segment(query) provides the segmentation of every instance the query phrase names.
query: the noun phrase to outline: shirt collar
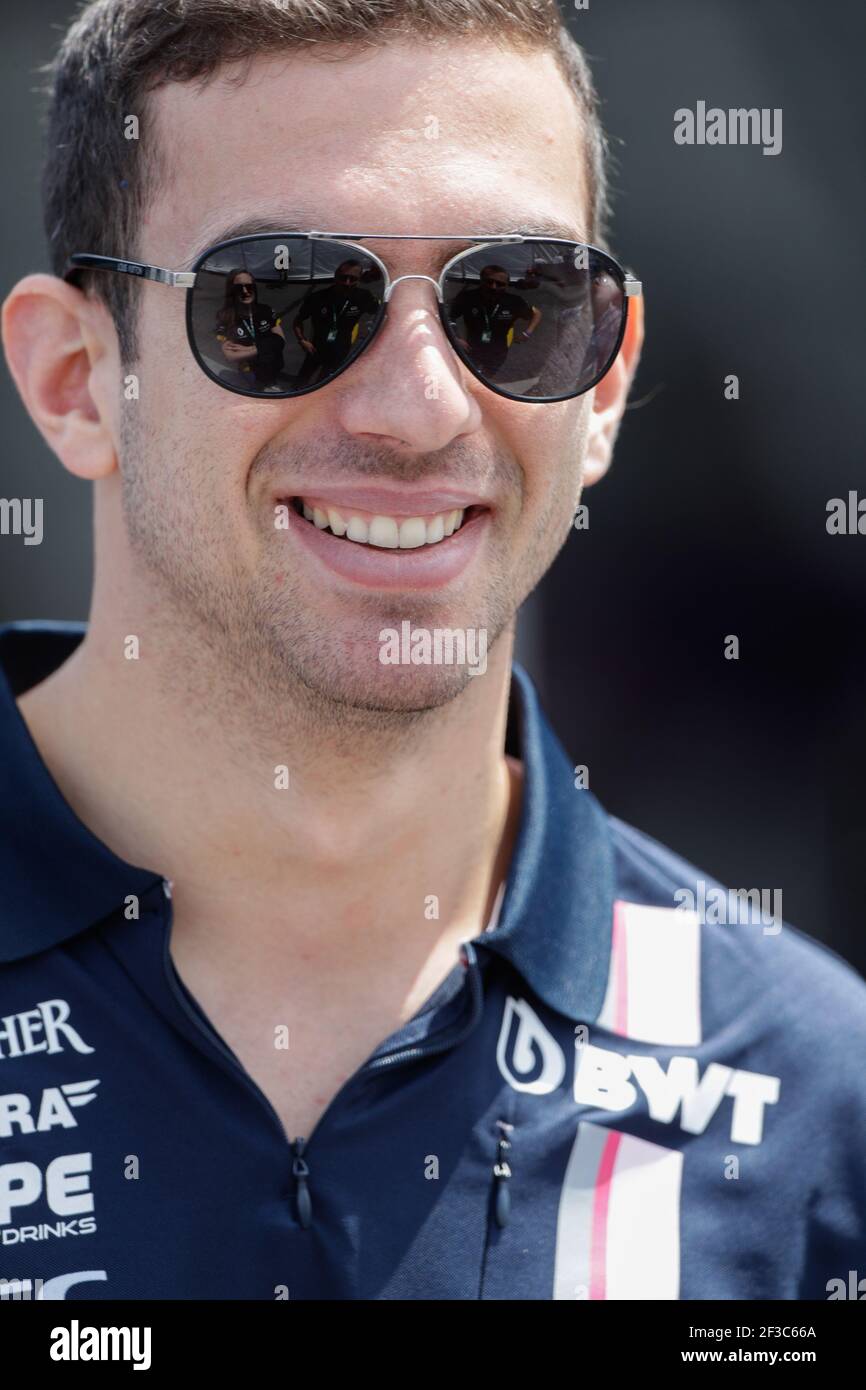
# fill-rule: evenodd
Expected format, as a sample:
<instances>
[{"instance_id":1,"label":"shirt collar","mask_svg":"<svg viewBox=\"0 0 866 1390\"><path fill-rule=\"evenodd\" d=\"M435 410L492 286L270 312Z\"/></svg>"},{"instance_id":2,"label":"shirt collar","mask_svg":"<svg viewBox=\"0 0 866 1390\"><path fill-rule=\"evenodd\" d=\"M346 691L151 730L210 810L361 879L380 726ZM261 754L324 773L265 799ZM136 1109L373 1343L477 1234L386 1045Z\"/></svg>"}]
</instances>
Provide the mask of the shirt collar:
<instances>
[{"instance_id":1,"label":"shirt collar","mask_svg":"<svg viewBox=\"0 0 866 1390\"><path fill-rule=\"evenodd\" d=\"M523 797L516 843L496 927L475 940L507 959L545 1003L575 1021L592 1022L600 1015L609 972L614 891L614 854L606 815L588 789L575 787L574 768L542 712L535 687L526 672L516 664L513 668L506 750L522 760L524 767Z\"/></svg>"},{"instance_id":2,"label":"shirt collar","mask_svg":"<svg viewBox=\"0 0 866 1390\"><path fill-rule=\"evenodd\" d=\"M115 855L82 824L65 800L42 759L15 704L15 696L40 681L70 655L87 630L83 624L30 621L0 627L0 884L0 963L11 962L51 948L89 928L121 907L129 894L143 896L161 877L144 869L132 867Z\"/></svg>"},{"instance_id":3,"label":"shirt collar","mask_svg":"<svg viewBox=\"0 0 866 1390\"><path fill-rule=\"evenodd\" d=\"M507 746L524 764L523 799L515 848L496 924L474 941L508 961L545 1003L576 1021L593 1022L601 1010L608 974L614 889L613 853L605 814L588 790L575 788L571 764L543 715L532 681L519 666L513 668ZM85 827L68 805L44 763L15 704L15 696L44 678L70 655L87 630L81 623L21 622L0 628L0 883L0 963L40 953L86 930L122 907L128 895L144 895L162 880L157 872L125 863Z\"/></svg>"}]
</instances>

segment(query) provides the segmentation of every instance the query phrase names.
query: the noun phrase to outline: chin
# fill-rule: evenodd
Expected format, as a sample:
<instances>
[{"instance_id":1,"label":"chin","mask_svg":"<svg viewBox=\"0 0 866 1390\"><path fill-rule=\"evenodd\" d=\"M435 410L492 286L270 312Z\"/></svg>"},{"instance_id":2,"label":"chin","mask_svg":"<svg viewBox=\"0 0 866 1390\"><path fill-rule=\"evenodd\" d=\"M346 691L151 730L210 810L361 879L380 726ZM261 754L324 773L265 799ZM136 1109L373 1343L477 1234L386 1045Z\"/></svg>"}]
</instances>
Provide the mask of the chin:
<instances>
[{"instance_id":1,"label":"chin","mask_svg":"<svg viewBox=\"0 0 866 1390\"><path fill-rule=\"evenodd\" d=\"M378 661L324 660L300 664L295 660L291 663L297 679L323 715L330 707L335 715L344 719L352 712L399 716L414 716L445 706L476 681L484 680L484 672L473 676L467 666L383 666Z\"/></svg>"},{"instance_id":2,"label":"chin","mask_svg":"<svg viewBox=\"0 0 866 1390\"><path fill-rule=\"evenodd\" d=\"M477 680L484 680L483 672L473 677L466 665L379 666L373 669L355 670L350 668L325 671L321 668L301 675L304 686L322 700L345 710L376 712L386 715L419 715L446 705Z\"/></svg>"},{"instance_id":3,"label":"chin","mask_svg":"<svg viewBox=\"0 0 866 1390\"><path fill-rule=\"evenodd\" d=\"M463 602L437 605L412 602L412 619L408 620L406 598L384 604L380 596L370 597L361 610L348 615L303 601L301 595L271 595L244 631L244 662L248 672L266 667L270 673L269 688L285 697L289 688L295 687L299 698L325 720L330 706L335 716L353 710L410 715L442 707L476 684L482 685L488 675L488 660L494 639L506 624L490 619L498 614L489 603ZM473 614L484 614L489 625L478 629L466 624Z\"/></svg>"}]
</instances>

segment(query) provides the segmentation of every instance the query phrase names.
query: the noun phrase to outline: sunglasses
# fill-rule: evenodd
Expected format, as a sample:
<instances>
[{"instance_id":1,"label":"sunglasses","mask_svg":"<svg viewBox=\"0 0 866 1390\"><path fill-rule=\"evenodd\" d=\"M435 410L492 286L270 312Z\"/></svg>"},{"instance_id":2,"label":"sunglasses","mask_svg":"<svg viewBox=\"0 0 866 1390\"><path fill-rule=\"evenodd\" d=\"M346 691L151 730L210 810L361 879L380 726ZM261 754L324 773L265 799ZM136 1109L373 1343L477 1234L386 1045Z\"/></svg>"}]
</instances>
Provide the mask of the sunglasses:
<instances>
[{"instance_id":1,"label":"sunglasses","mask_svg":"<svg viewBox=\"0 0 866 1390\"><path fill-rule=\"evenodd\" d=\"M643 293L641 284L604 251L577 241L510 234L483 236L396 235L313 232L244 235L219 243L201 254L188 272L85 253L70 256L64 278L74 282L83 271L99 270L131 275L186 290L187 341L199 366L217 385L245 396L293 398L323 387L347 370L371 344L385 323L392 292L402 279L427 279L436 291L440 322L454 352L476 379L499 395L525 403L549 403L575 398L594 387L613 365L624 337L629 298ZM447 260L437 279L426 275L391 276L382 259L358 241L375 239L456 241L473 243ZM256 280L258 309L255 321L236 319L226 293L227 280L241 268ZM505 292L492 303L482 292L492 283ZM335 294L336 286L353 283L353 296ZM358 271L339 270L348 257L360 267Z\"/></svg>"}]
</instances>

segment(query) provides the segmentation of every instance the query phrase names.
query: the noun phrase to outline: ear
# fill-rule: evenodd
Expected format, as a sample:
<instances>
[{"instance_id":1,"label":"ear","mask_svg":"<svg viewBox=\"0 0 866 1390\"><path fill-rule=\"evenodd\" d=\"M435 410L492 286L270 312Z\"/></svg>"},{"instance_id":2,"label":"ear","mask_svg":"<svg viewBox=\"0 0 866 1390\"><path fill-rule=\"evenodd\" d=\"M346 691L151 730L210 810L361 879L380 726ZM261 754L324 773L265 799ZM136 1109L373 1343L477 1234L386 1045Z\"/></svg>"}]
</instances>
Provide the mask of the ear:
<instances>
[{"instance_id":1,"label":"ear","mask_svg":"<svg viewBox=\"0 0 866 1390\"><path fill-rule=\"evenodd\" d=\"M9 368L27 410L49 446L72 474L90 480L108 476L117 466L112 400L120 366L116 332L107 307L60 279L43 273L26 277L13 287L2 308L2 335Z\"/></svg>"},{"instance_id":2,"label":"ear","mask_svg":"<svg viewBox=\"0 0 866 1390\"><path fill-rule=\"evenodd\" d=\"M594 389L592 410L589 423L589 439L583 474L583 483L585 487L599 480L609 468L616 436L639 359L644 337L644 301L642 296L629 297L626 330L618 355L610 370Z\"/></svg>"}]
</instances>

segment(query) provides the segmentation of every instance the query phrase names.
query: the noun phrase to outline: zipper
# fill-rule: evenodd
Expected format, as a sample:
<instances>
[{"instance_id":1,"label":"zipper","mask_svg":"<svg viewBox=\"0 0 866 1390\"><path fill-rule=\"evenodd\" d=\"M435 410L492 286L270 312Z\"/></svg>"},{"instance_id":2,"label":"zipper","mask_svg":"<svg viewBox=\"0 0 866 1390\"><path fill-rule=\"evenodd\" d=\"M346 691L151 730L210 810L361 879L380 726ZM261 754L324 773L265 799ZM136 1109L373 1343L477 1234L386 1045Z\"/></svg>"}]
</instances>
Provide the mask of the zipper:
<instances>
[{"instance_id":1,"label":"zipper","mask_svg":"<svg viewBox=\"0 0 866 1390\"><path fill-rule=\"evenodd\" d=\"M471 1033L478 1021L482 1012L483 998L477 954L471 942L463 942L461 946L461 956L469 972L470 994L470 1014L468 1020L459 1023L445 1031L429 1044L419 1044L383 1055L366 1064L361 1071L370 1072L419 1058L434 1055L455 1046Z\"/></svg>"},{"instance_id":2,"label":"zipper","mask_svg":"<svg viewBox=\"0 0 866 1390\"><path fill-rule=\"evenodd\" d=\"M508 1137L515 1125L500 1119L497 1123L499 1134L497 1160L493 1169L494 1179L493 1212L497 1227L502 1230L506 1225L510 1216L511 1200L508 1182L512 1175L512 1171L506 1157L511 1147L511 1143Z\"/></svg>"},{"instance_id":3,"label":"zipper","mask_svg":"<svg viewBox=\"0 0 866 1390\"><path fill-rule=\"evenodd\" d=\"M186 998L170 955L170 944L173 921L171 881L163 879L162 886L164 899L163 916L166 926L163 955L164 972L176 1002L201 1035L222 1055L249 1091L268 1112L282 1135L291 1155L297 1217L301 1229L310 1229L313 1217L308 1152L311 1141L325 1119L358 1079L374 1071L438 1053L454 1046L472 1031L479 1019L484 1003L476 951L470 942L461 943L461 957L470 974L470 1015L468 1021L446 1031L431 1044L399 1049L362 1065L339 1089L307 1138L290 1139L282 1121L268 1098L214 1029L210 1028L191 1006Z\"/></svg>"},{"instance_id":4,"label":"zipper","mask_svg":"<svg viewBox=\"0 0 866 1390\"><path fill-rule=\"evenodd\" d=\"M488 1282L489 1262L502 1237L502 1233L510 1221L512 1206L513 1168L510 1160L519 1098L518 1093L511 1091L506 1096L503 1111L495 1122L494 1128L497 1132L495 1157L492 1168L492 1181L488 1197L485 1241L477 1296L479 1300L485 1299Z\"/></svg>"},{"instance_id":5,"label":"zipper","mask_svg":"<svg viewBox=\"0 0 866 1390\"><path fill-rule=\"evenodd\" d=\"M306 1141L302 1138L297 1138L291 1146L295 1155L293 1162L292 1171L296 1185L296 1202L299 1225L304 1229L308 1229L312 1223L312 1203L309 1191L308 1181L309 1177L309 1166L303 1157Z\"/></svg>"}]
</instances>

